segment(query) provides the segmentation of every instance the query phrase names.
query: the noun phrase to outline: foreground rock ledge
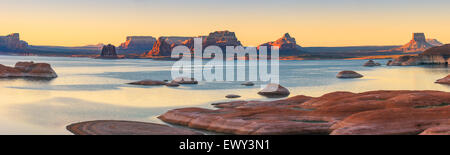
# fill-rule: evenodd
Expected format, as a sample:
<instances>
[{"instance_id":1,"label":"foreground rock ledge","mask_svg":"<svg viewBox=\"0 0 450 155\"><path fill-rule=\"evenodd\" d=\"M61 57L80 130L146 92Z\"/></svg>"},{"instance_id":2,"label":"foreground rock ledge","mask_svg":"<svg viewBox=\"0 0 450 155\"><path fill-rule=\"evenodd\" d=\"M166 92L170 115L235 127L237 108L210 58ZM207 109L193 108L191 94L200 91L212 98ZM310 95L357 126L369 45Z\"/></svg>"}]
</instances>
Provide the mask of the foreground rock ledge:
<instances>
[{"instance_id":1,"label":"foreground rock ledge","mask_svg":"<svg viewBox=\"0 0 450 155\"><path fill-rule=\"evenodd\" d=\"M171 127L164 125L159 124L138 122L124 121L100 120L98 121L94 121L77 123L67 126L67 130L71 132L76 135L200 135L200 133L194 132L188 129L184 129Z\"/></svg>"},{"instance_id":2,"label":"foreground rock ledge","mask_svg":"<svg viewBox=\"0 0 450 155\"><path fill-rule=\"evenodd\" d=\"M35 63L31 61L32 62L17 62L14 67L10 67L6 66L0 64L0 78L21 78L25 77L32 78L47 78L51 79L52 78L56 78L57 76L56 72L51 68L50 64L44 63Z\"/></svg>"},{"instance_id":3,"label":"foreground rock ledge","mask_svg":"<svg viewBox=\"0 0 450 155\"><path fill-rule=\"evenodd\" d=\"M296 96L288 99L268 102L256 101L238 101L212 104L219 108L217 110L198 108L185 108L172 110L160 116L159 119L169 123L187 126L192 128L201 129L222 133L246 135L278 135L301 134L324 134L347 135L407 135L430 134L448 134L448 124L450 124L450 93L437 91L372 91L362 93L340 92L330 93L317 98L305 96Z\"/></svg>"}]
</instances>

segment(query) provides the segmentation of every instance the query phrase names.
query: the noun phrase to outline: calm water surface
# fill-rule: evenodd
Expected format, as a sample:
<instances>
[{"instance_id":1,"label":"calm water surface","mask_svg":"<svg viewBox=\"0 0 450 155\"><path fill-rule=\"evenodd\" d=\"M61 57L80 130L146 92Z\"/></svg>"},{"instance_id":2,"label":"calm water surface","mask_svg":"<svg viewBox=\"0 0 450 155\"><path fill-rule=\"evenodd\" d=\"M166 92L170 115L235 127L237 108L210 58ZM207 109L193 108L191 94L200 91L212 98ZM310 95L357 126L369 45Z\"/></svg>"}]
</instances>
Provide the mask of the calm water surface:
<instances>
[{"instance_id":1,"label":"calm water surface","mask_svg":"<svg viewBox=\"0 0 450 155\"><path fill-rule=\"evenodd\" d=\"M244 100L269 100L256 94L261 86L249 87L241 86L239 82L200 82L199 85L183 86L177 88L132 86L124 83L147 79L160 80L170 80L171 75L170 70L174 62L145 60L103 60L83 58L35 57L7 56L0 56L0 64L13 66L17 61L30 61L50 63L60 77L50 81L42 81L19 79L0 79L0 134L71 134L65 130L65 126L74 122L93 120L130 120L162 123L156 117L170 109L193 106L211 108L210 103L225 101L230 101L223 97L228 94L240 94ZM448 68L440 67L390 67L386 66L370 68L361 66L367 60L315 60L311 61L280 61L280 76L281 84L289 88L292 95L300 95L318 96L335 91L343 91L360 92L374 90L433 90L450 91L450 86L434 84L434 80L447 76L449 72ZM363 79L356 79L342 80L334 77L341 70L354 70L364 75ZM379 60L380 63L385 64L387 60Z\"/></svg>"}]
</instances>

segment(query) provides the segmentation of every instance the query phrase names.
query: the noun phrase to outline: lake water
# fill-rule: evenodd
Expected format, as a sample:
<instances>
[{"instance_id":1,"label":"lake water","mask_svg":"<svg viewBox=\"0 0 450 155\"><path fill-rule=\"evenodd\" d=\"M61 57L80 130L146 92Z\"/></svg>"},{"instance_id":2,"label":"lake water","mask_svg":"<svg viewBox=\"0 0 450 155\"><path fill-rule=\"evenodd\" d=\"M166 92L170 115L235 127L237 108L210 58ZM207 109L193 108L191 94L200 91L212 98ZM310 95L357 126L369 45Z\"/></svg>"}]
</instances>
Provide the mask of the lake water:
<instances>
[{"instance_id":1,"label":"lake water","mask_svg":"<svg viewBox=\"0 0 450 155\"><path fill-rule=\"evenodd\" d=\"M156 117L171 109L185 107L200 107L213 108L209 105L214 102L231 101L223 97L229 94L238 94L242 96L241 100L271 100L256 94L260 89L260 83L253 87L240 86L240 82L204 82L200 81L199 85L186 85L176 88L171 88L163 86L149 87L128 85L124 83L147 79L160 80L170 80L173 61L135 60L131 59L115 60L104 60L85 58L1 56L0 57L0 64L12 66L18 61L30 61L50 63L60 77L50 81L40 81L20 79L0 79L0 134L71 134L64 129L66 125L76 122L94 120L129 120L162 123ZM291 96L298 95L320 96L333 91L342 91L361 92L375 90L433 90L450 91L450 86L435 84L434 81L448 75L448 68L442 67L415 66L409 67L392 67L384 66L371 68L362 66L366 60L310 60L306 61L280 61L280 83L291 91ZM343 70L354 70L366 76L360 79L335 79L336 74ZM376 60L385 65L388 60Z\"/></svg>"}]
</instances>

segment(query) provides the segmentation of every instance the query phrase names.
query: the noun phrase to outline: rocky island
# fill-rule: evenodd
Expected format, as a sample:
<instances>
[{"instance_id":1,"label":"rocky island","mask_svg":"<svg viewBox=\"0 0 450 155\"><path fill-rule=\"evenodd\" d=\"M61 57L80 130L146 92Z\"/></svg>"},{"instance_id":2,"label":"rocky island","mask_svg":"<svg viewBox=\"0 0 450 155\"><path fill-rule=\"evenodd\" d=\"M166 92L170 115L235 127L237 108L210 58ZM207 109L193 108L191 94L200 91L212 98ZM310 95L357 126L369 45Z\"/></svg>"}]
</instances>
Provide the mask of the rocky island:
<instances>
[{"instance_id":1,"label":"rocky island","mask_svg":"<svg viewBox=\"0 0 450 155\"><path fill-rule=\"evenodd\" d=\"M109 44L104 46L103 47L101 53L99 57L96 58L100 59L119 59L119 57L116 52L116 49L114 45Z\"/></svg>"},{"instance_id":2,"label":"rocky island","mask_svg":"<svg viewBox=\"0 0 450 155\"><path fill-rule=\"evenodd\" d=\"M405 66L424 65L428 64L437 65L448 65L450 56L450 44L446 44L446 45L434 47L429 49L422 53L417 55L410 55L402 56L392 61L388 62L388 65L393 66Z\"/></svg>"},{"instance_id":3,"label":"rocky island","mask_svg":"<svg viewBox=\"0 0 450 155\"><path fill-rule=\"evenodd\" d=\"M6 66L0 64L0 78L23 78L21 77L30 78L46 78L50 79L52 78L56 78L57 76L56 72L52 69L50 65L46 63L23 62L22 62L17 62L14 67L10 67Z\"/></svg>"}]
</instances>

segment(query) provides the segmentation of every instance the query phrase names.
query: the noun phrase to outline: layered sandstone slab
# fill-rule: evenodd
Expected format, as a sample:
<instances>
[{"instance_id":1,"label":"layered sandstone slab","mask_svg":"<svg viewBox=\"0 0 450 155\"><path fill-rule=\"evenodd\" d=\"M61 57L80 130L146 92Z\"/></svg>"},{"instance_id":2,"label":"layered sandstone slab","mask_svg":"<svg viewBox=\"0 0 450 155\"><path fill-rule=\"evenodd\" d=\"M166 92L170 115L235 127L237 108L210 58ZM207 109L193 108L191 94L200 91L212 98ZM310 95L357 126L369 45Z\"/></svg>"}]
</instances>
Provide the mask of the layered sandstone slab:
<instances>
[{"instance_id":1,"label":"layered sandstone slab","mask_svg":"<svg viewBox=\"0 0 450 155\"><path fill-rule=\"evenodd\" d=\"M433 64L444 65L448 65L448 64L450 60L450 44L446 44L448 45L439 46L431 48L420 54L416 55L412 55L402 56L394 60L389 62L388 65L393 66L411 66L416 65Z\"/></svg>"},{"instance_id":2,"label":"layered sandstone slab","mask_svg":"<svg viewBox=\"0 0 450 155\"><path fill-rule=\"evenodd\" d=\"M71 132L76 135L200 135L200 133L192 131L188 129L175 128L165 125L150 123L123 121L99 120L101 121L94 121L77 123L67 126L67 130Z\"/></svg>"},{"instance_id":3,"label":"layered sandstone slab","mask_svg":"<svg viewBox=\"0 0 450 155\"><path fill-rule=\"evenodd\" d=\"M213 104L220 109L215 110L199 108L186 108L171 110L159 117L162 121L187 126L192 128L208 130L223 133L248 135L254 134L258 135L297 134L361 134L365 135L382 134L419 134L427 130L434 133L442 133L442 128L434 129L450 121L450 97L450 93L446 92L432 91L372 91L362 93L340 92L336 92L324 95L316 98L305 96L296 96L288 99L268 102L256 101L238 101Z\"/></svg>"},{"instance_id":4,"label":"layered sandstone slab","mask_svg":"<svg viewBox=\"0 0 450 155\"><path fill-rule=\"evenodd\" d=\"M52 69L50 65L46 63L23 62L22 62L17 62L15 66L16 67L11 67L5 66L0 64L0 78L10 78L21 77L42 78L56 78L57 76L56 72Z\"/></svg>"},{"instance_id":5,"label":"layered sandstone slab","mask_svg":"<svg viewBox=\"0 0 450 155\"><path fill-rule=\"evenodd\" d=\"M436 83L442 84L446 84L450 85L450 75L447 76L447 77L437 80Z\"/></svg>"}]
</instances>

